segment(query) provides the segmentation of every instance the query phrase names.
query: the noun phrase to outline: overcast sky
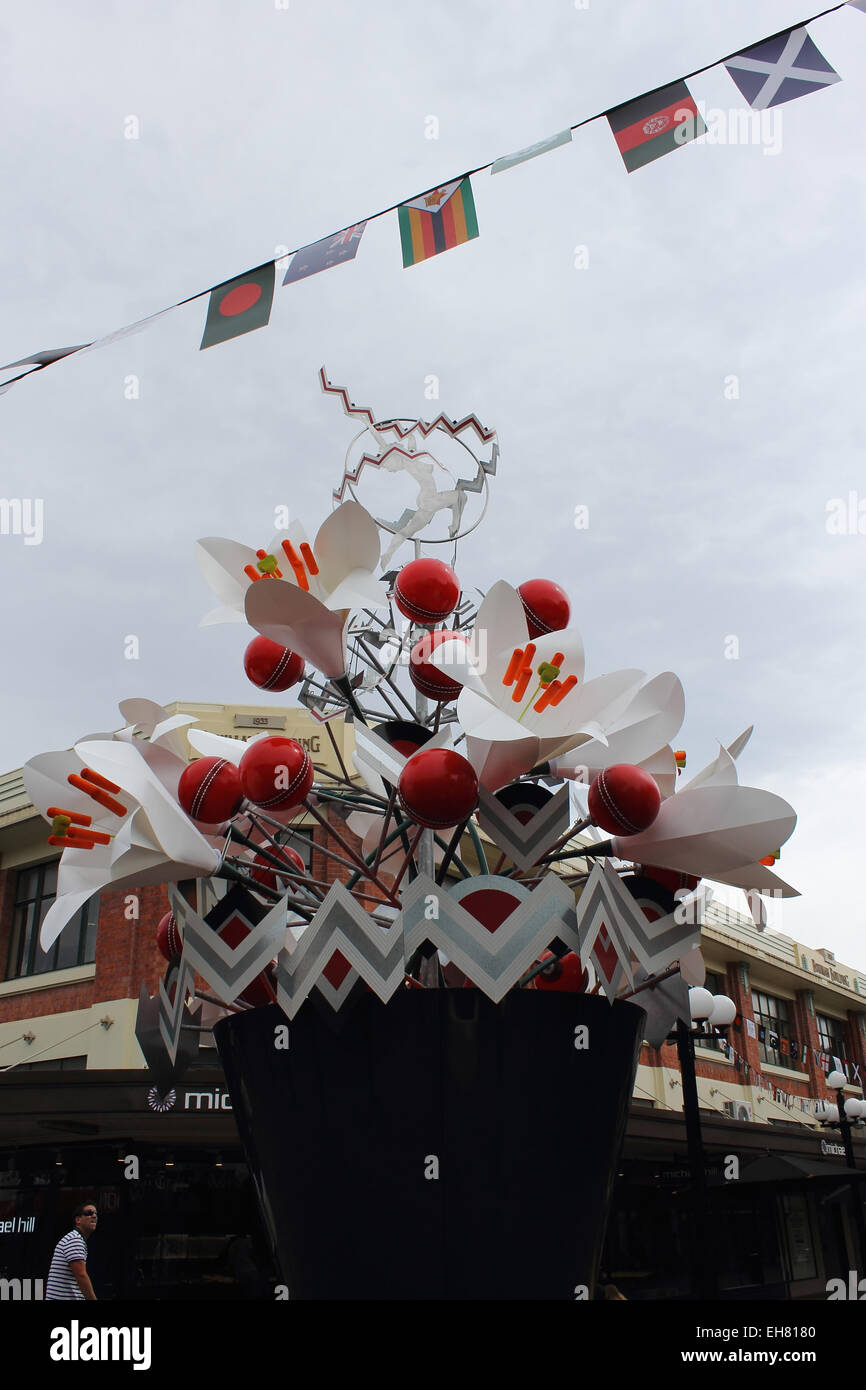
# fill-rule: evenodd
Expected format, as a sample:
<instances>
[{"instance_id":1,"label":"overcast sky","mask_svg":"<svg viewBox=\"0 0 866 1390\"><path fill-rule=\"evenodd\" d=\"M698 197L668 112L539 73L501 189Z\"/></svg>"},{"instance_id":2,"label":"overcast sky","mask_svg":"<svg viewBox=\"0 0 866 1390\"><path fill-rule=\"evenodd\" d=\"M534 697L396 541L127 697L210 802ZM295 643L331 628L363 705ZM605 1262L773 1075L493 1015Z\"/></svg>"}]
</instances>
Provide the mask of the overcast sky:
<instances>
[{"instance_id":1,"label":"overcast sky","mask_svg":"<svg viewBox=\"0 0 866 1390\"><path fill-rule=\"evenodd\" d=\"M461 546L457 569L465 586L548 575L569 589L592 676L623 665L678 672L686 689L686 722L678 740L695 771L751 722L757 729L740 762L740 780L784 795L801 816L778 870L804 894L772 917L781 930L866 968L859 872L866 768L863 647L866 535L827 530L831 499L863 498L863 112L866 101L866 15L847 8L810 25L811 36L844 81L779 108L758 143L696 142L628 175L605 120L576 132L574 142L506 173L472 179L480 233L475 241L404 271L395 212L369 224L353 264L277 290L268 328L199 353L207 299L182 307L140 335L56 365L0 396L0 496L43 500L43 543L0 534L4 638L0 769L119 723L118 699L252 701L240 660L249 630L197 627L213 600L194 565L195 538L215 534L263 545L280 503L314 529L327 514L353 428L317 385L319 365L381 416L475 413L497 431L502 455L486 524ZM3 304L0 362L98 337L296 247L755 42L809 12L791 0L732 0L720 7L675 0L533 0L463 3L174 0L72 7L48 1L0 9L0 86L4 134ZM690 80L718 127L743 101L723 67ZM577 505L589 507L589 529L574 529ZM429 376L439 377L439 401L424 399ZM138 637L139 659L125 658L129 635Z\"/></svg>"}]
</instances>

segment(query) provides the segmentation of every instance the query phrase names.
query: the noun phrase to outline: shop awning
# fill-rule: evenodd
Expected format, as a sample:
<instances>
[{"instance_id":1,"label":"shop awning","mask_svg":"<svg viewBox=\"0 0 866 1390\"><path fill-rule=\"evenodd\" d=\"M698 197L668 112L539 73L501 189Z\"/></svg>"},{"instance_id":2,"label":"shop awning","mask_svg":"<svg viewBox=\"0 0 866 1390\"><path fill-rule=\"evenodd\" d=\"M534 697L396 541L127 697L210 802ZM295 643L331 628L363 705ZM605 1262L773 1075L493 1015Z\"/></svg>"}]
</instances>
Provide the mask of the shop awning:
<instances>
[{"instance_id":1,"label":"shop awning","mask_svg":"<svg viewBox=\"0 0 866 1390\"><path fill-rule=\"evenodd\" d=\"M757 1159L742 1169L739 1182L774 1182L800 1180L804 1178L831 1179L837 1180L866 1177L866 1172L848 1167L844 1162L835 1163L799 1157L775 1155Z\"/></svg>"}]
</instances>

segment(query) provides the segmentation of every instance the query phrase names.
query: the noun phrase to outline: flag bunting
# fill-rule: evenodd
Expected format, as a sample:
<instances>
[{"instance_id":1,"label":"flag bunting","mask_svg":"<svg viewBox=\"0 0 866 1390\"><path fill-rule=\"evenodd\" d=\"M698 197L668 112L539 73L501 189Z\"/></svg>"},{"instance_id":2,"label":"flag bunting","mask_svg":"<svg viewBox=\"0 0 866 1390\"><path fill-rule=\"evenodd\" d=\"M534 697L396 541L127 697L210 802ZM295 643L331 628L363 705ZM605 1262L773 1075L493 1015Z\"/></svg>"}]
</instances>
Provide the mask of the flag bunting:
<instances>
[{"instance_id":1,"label":"flag bunting","mask_svg":"<svg viewBox=\"0 0 866 1390\"><path fill-rule=\"evenodd\" d=\"M483 172L500 173L571 142L573 131L605 117L629 173L702 136L707 129L685 81L722 64L753 109L763 109L786 102L842 80L806 33L805 24L843 8L866 10L866 0L842 0L797 24L693 71L674 82L583 119L549 137L491 161L408 199L394 204L240 275L195 293L139 321L79 346L43 350L0 366L0 372L26 368L0 385L0 396L19 381L73 355L101 347L137 332L171 311L208 295L208 309L200 348L207 348L269 324L276 269L285 269L284 286L355 258L366 223L397 211L404 269L479 236L471 176Z\"/></svg>"}]
</instances>

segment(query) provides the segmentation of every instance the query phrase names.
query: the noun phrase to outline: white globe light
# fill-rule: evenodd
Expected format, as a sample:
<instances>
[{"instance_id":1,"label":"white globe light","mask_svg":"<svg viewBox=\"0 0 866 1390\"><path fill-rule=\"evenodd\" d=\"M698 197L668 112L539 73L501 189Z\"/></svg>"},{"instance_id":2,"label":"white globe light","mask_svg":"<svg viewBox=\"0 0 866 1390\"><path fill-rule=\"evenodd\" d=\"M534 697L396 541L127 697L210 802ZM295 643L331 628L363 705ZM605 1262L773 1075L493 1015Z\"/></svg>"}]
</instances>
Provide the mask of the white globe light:
<instances>
[{"instance_id":1,"label":"white globe light","mask_svg":"<svg viewBox=\"0 0 866 1390\"><path fill-rule=\"evenodd\" d=\"M833 1070L826 1076L826 1084L833 1089L839 1089L847 1084L847 1079L841 1071Z\"/></svg>"},{"instance_id":2,"label":"white globe light","mask_svg":"<svg viewBox=\"0 0 866 1390\"><path fill-rule=\"evenodd\" d=\"M857 1120L863 1117L866 1112L866 1106L863 1101L856 1098L849 1098L844 1101L844 1109L846 1117L852 1120Z\"/></svg>"},{"instance_id":3,"label":"white globe light","mask_svg":"<svg viewBox=\"0 0 866 1390\"><path fill-rule=\"evenodd\" d=\"M708 1018L714 1006L714 997L708 990L702 987L692 987L689 991L689 1003L691 1018L695 1020L704 1020Z\"/></svg>"},{"instance_id":4,"label":"white globe light","mask_svg":"<svg viewBox=\"0 0 866 1390\"><path fill-rule=\"evenodd\" d=\"M713 999L713 1008L707 1020L710 1026L726 1026L732 1024L736 1016L736 1006L733 1000L723 995L715 995Z\"/></svg>"},{"instance_id":5,"label":"white globe light","mask_svg":"<svg viewBox=\"0 0 866 1390\"><path fill-rule=\"evenodd\" d=\"M839 1120L839 1112L838 1107L834 1104L827 1104L827 1114L826 1118L832 1123L837 1123Z\"/></svg>"},{"instance_id":6,"label":"white globe light","mask_svg":"<svg viewBox=\"0 0 866 1390\"><path fill-rule=\"evenodd\" d=\"M838 1118L838 1113L835 1106L826 1101L820 1100L815 1103L814 1111L815 1115L819 1120L828 1121L832 1120L834 1117Z\"/></svg>"}]
</instances>

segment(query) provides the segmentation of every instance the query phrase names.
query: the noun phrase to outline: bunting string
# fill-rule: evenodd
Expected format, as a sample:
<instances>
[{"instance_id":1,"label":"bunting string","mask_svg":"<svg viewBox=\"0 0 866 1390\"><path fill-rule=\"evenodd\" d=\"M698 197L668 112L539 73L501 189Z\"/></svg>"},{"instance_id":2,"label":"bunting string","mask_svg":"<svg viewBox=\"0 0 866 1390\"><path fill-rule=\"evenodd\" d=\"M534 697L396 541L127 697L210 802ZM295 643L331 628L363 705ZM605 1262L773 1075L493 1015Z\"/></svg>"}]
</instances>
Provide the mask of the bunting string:
<instances>
[{"instance_id":1,"label":"bunting string","mask_svg":"<svg viewBox=\"0 0 866 1390\"><path fill-rule=\"evenodd\" d=\"M776 1102L789 1110L798 1106L804 1113L813 1113L814 1099L787 1092L756 1069L723 1037L716 1038L717 1049L734 1065L736 1071L743 1073L745 1083L766 1094ZM851 1084L862 1084L859 1064L811 1048L815 1063L825 1073L832 1069L842 1071ZM796 1040L780 1039L781 1043L788 1043L792 1049L789 1055L794 1056L800 1055L803 1062L807 1061L809 1049L808 1044L803 1044L801 1055Z\"/></svg>"},{"instance_id":2,"label":"bunting string","mask_svg":"<svg viewBox=\"0 0 866 1390\"><path fill-rule=\"evenodd\" d=\"M91 342L39 351L0 367L0 372L26 368L0 386L0 395L20 381L68 357L99 348L142 331L173 310L209 295L208 309L200 349L205 349L269 324L277 268L289 262L282 284L286 285L354 259L368 223L397 211L404 269L478 237L479 229L471 178L488 170L495 175L572 141L573 132L606 117L624 163L630 173L706 133L707 128L688 89L686 80L723 65L753 111L768 109L841 80L806 32L805 25L849 6L866 12L866 0L843 0L808 17L623 103L586 117L535 144L490 161L347 225L319 240L294 249L219 284L211 286Z\"/></svg>"}]
</instances>

